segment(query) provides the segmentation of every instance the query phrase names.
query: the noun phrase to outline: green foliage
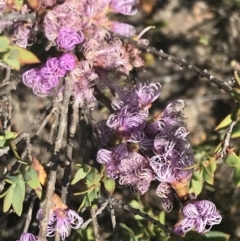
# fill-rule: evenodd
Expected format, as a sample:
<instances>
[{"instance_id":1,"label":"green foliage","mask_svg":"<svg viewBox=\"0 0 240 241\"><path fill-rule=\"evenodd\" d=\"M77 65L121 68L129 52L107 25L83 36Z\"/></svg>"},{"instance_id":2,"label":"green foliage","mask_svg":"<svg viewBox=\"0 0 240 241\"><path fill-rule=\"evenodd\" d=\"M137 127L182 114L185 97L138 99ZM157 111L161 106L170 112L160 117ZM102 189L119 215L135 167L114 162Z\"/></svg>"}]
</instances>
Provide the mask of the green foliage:
<instances>
[{"instance_id":1,"label":"green foliage","mask_svg":"<svg viewBox=\"0 0 240 241\"><path fill-rule=\"evenodd\" d=\"M105 171L104 167L99 171L95 168L85 164L79 164L81 165L77 165L80 167L74 176L72 181L71 184L73 185L80 181L84 181L86 188L84 191L73 194L76 195L81 195L85 194L85 195L79 209L80 210L84 207L88 207L94 205L98 197L98 196L101 186L103 186L107 192L112 193L114 192L116 185L114 180L106 177L106 175L104 175L104 171Z\"/></svg>"},{"instance_id":2,"label":"green foliage","mask_svg":"<svg viewBox=\"0 0 240 241\"><path fill-rule=\"evenodd\" d=\"M40 182L38 176L37 172L30 166L26 171L26 168L23 172L23 176L24 180L26 183L27 184L34 190L35 190L36 193L39 199L41 199L42 193L42 187Z\"/></svg>"},{"instance_id":3,"label":"green foliage","mask_svg":"<svg viewBox=\"0 0 240 241\"><path fill-rule=\"evenodd\" d=\"M191 231L186 234L185 239L187 241L225 241L229 240L230 236L229 235L222 232L214 231L207 232L206 234L202 235L194 231Z\"/></svg>"},{"instance_id":4,"label":"green foliage","mask_svg":"<svg viewBox=\"0 0 240 241\"><path fill-rule=\"evenodd\" d=\"M13 176L8 175L5 180L7 183L11 184L1 195L1 197L4 197L3 211L6 212L10 210L11 205L18 216L21 216L22 212L24 199L25 195L25 183L22 178L22 176L20 173L19 175Z\"/></svg>"},{"instance_id":5,"label":"green foliage","mask_svg":"<svg viewBox=\"0 0 240 241\"><path fill-rule=\"evenodd\" d=\"M12 68L16 70L20 70L21 65L26 64L40 63L40 60L31 52L26 49L20 47L15 45L11 45L9 39L4 36L0 36L0 61L4 62ZM21 9L23 2L23 0L15 0L14 2L17 9Z\"/></svg>"}]
</instances>

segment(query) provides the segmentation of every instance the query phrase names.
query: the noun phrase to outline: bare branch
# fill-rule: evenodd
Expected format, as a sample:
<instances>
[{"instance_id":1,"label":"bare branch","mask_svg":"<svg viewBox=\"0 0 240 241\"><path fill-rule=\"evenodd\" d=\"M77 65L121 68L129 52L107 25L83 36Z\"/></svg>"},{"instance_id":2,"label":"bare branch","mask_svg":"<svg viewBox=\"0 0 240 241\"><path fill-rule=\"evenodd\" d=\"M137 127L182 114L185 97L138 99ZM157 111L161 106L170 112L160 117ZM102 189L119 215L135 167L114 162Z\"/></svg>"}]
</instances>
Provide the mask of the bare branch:
<instances>
[{"instance_id":1,"label":"bare branch","mask_svg":"<svg viewBox=\"0 0 240 241\"><path fill-rule=\"evenodd\" d=\"M169 54L166 53L162 50L157 50L153 47L151 47L136 41L130 38L116 34L113 34L113 36L117 37L123 40L124 43L128 43L133 45L140 49L153 54L159 57L159 59L163 60L167 60L172 62L178 65L182 68L185 67L194 72L207 79L212 83L216 85L219 89L223 89L226 93L230 94L232 90L232 86L229 86L228 82L222 81L213 75L207 72L209 71L206 70L202 70L196 66L187 62L185 59L178 58Z\"/></svg>"},{"instance_id":2,"label":"bare branch","mask_svg":"<svg viewBox=\"0 0 240 241\"><path fill-rule=\"evenodd\" d=\"M88 224L92 222L93 218L97 216L98 215L100 215L103 211L104 210L106 209L109 204L109 200L106 200L101 206L94 214L94 215L82 224L81 227L83 229L87 228Z\"/></svg>"},{"instance_id":3,"label":"bare branch","mask_svg":"<svg viewBox=\"0 0 240 241\"><path fill-rule=\"evenodd\" d=\"M97 215L95 215L96 211L96 208L95 207L91 207L91 210L90 210L92 218L92 222L93 230L95 241L100 241L100 236L98 228L99 224L98 226Z\"/></svg>"},{"instance_id":4,"label":"bare branch","mask_svg":"<svg viewBox=\"0 0 240 241\"><path fill-rule=\"evenodd\" d=\"M32 196L29 207L26 220L23 232L24 233L28 232L29 227L32 219L33 208L36 197L35 195L33 196Z\"/></svg>"},{"instance_id":5,"label":"bare branch","mask_svg":"<svg viewBox=\"0 0 240 241\"><path fill-rule=\"evenodd\" d=\"M49 175L49 178L47 186L46 196L44 201L43 210L43 218L40 223L40 228L39 237L41 241L45 241L46 239L48 221L50 213L51 206L52 204L51 200L54 193L55 187L57 170L58 162L58 155L60 150L62 146L62 143L63 135L67 125L67 115L69 103L70 99L72 82L70 78L66 76L65 81L65 88L64 92L63 103L61 111L60 120L57 137L55 143L54 153L52 163L51 171Z\"/></svg>"},{"instance_id":6,"label":"bare branch","mask_svg":"<svg viewBox=\"0 0 240 241\"><path fill-rule=\"evenodd\" d=\"M115 213L113 205L114 204L113 202L114 200L110 195L109 200L109 205L111 217L111 219L113 230L114 240L117 241L118 241L118 234L117 225Z\"/></svg>"}]
</instances>

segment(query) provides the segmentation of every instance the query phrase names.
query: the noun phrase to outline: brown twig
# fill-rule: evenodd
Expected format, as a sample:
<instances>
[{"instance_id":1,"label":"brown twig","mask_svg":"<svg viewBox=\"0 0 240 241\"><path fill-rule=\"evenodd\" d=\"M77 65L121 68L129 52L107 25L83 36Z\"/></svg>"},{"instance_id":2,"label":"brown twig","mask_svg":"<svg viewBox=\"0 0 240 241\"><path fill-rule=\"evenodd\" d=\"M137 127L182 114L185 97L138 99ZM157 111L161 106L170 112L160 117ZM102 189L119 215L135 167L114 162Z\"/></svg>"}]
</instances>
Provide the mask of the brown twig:
<instances>
[{"instance_id":1,"label":"brown twig","mask_svg":"<svg viewBox=\"0 0 240 241\"><path fill-rule=\"evenodd\" d=\"M90 223L93 221L93 218L99 215L106 209L109 204L109 200L106 200L101 206L91 217L92 218L90 218L81 225L82 230L83 229L87 228L87 227L89 224Z\"/></svg>"},{"instance_id":2,"label":"brown twig","mask_svg":"<svg viewBox=\"0 0 240 241\"><path fill-rule=\"evenodd\" d=\"M117 225L115 213L113 205L114 205L114 200L110 195L109 200L109 205L111 217L112 226L113 230L114 240L117 241L118 241L118 234Z\"/></svg>"},{"instance_id":3,"label":"brown twig","mask_svg":"<svg viewBox=\"0 0 240 241\"><path fill-rule=\"evenodd\" d=\"M27 216L23 232L24 233L28 232L29 227L32 219L33 208L36 197L35 195L33 196L32 196L28 210Z\"/></svg>"},{"instance_id":4,"label":"brown twig","mask_svg":"<svg viewBox=\"0 0 240 241\"><path fill-rule=\"evenodd\" d=\"M58 155L60 150L62 146L63 135L67 125L67 115L69 103L70 99L72 82L70 78L66 76L65 81L65 87L64 91L63 104L61 110L60 121L57 136L56 138L54 152L51 169L49 176L49 179L47 185L46 195L43 206L43 218L40 223L40 226L39 237L41 241L45 241L46 239L48 221L51 207L52 203L51 200L54 193L55 187L57 170L58 162Z\"/></svg>"},{"instance_id":5,"label":"brown twig","mask_svg":"<svg viewBox=\"0 0 240 241\"><path fill-rule=\"evenodd\" d=\"M207 72L209 71L205 70L202 70L196 66L187 62L185 59L178 58L169 54L166 53L162 50L158 50L154 48L136 41L130 38L116 34L114 32L113 36L117 37L123 40L124 43L128 43L133 45L140 49L153 54L159 57L160 60L167 60L172 62L178 65L182 68L184 67L194 72L207 79L212 83L216 85L219 89L223 89L226 93L230 94L232 90L232 87L226 82L222 81L213 75Z\"/></svg>"},{"instance_id":6,"label":"brown twig","mask_svg":"<svg viewBox=\"0 0 240 241\"><path fill-rule=\"evenodd\" d=\"M64 204L66 201L68 190L69 185L71 177L71 168L73 149L73 143L76 131L77 124L79 120L79 116L78 114L79 110L79 106L77 105L73 105L72 107L73 109L68 122L69 124L68 131L67 148L66 153L67 151L67 157L65 161L65 168L63 177L62 182L62 187L61 198Z\"/></svg>"},{"instance_id":7,"label":"brown twig","mask_svg":"<svg viewBox=\"0 0 240 241\"><path fill-rule=\"evenodd\" d=\"M230 141L233 128L236 125L237 121L238 120L234 120L230 125L228 128L223 140L222 143L221 151L218 153L217 154L217 162L220 163L223 161L224 157L226 157L227 153L227 149L230 145Z\"/></svg>"},{"instance_id":8,"label":"brown twig","mask_svg":"<svg viewBox=\"0 0 240 241\"><path fill-rule=\"evenodd\" d=\"M97 212L95 207L94 206L90 208L92 209L90 210L92 218L92 223L94 236L95 240L94 238L95 241L100 241L100 236L98 228L99 225L98 224L97 215L95 215L96 213Z\"/></svg>"}]
</instances>

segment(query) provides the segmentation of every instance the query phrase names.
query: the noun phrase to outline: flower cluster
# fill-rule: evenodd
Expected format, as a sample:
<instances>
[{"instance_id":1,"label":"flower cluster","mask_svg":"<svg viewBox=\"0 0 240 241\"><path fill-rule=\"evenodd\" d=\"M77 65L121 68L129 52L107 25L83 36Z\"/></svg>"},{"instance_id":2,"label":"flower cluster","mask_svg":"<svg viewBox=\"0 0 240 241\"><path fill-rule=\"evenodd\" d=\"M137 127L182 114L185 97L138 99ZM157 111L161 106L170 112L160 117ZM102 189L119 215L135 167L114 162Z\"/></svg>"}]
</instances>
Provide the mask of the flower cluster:
<instances>
[{"instance_id":1,"label":"flower cluster","mask_svg":"<svg viewBox=\"0 0 240 241\"><path fill-rule=\"evenodd\" d=\"M25 72L22 77L23 81L24 84L33 89L33 92L37 95L42 97L46 96L51 93L51 92L59 83L61 79L61 78L65 76L67 72L75 68L76 62L75 56L69 53L65 53L67 54L63 54L60 58L54 57L50 58L46 61L45 65L38 68L33 68Z\"/></svg>"},{"instance_id":2,"label":"flower cluster","mask_svg":"<svg viewBox=\"0 0 240 241\"><path fill-rule=\"evenodd\" d=\"M190 144L186 138L187 134L183 118L182 111L184 104L182 100L178 100L170 103L162 113L152 120L148 120L149 110L152 102L156 100L159 96L161 88L160 83L151 83L145 84L137 83L137 88L128 91L117 88L116 91L118 98L112 101L112 106L115 112L109 116L105 123L101 122L99 125L99 132L102 140L102 144L107 147L98 151L97 160L100 163L106 165L107 174L113 178L118 178L121 184L130 186L140 194L145 193L149 188L151 181L156 179L161 182L156 192L162 197L163 205L167 211L170 211L172 206L172 199L171 184L191 179L192 170L184 170L193 164L193 154Z\"/></svg>"},{"instance_id":3,"label":"flower cluster","mask_svg":"<svg viewBox=\"0 0 240 241\"><path fill-rule=\"evenodd\" d=\"M205 200L201 200L203 201L199 201L192 203L187 204L183 209L182 213L183 217L183 219L175 226L175 230L174 230L177 234L182 235L193 229L200 233L204 233L210 230L212 226L220 223L222 219L221 215L217 212L216 207L212 202Z\"/></svg>"}]
</instances>

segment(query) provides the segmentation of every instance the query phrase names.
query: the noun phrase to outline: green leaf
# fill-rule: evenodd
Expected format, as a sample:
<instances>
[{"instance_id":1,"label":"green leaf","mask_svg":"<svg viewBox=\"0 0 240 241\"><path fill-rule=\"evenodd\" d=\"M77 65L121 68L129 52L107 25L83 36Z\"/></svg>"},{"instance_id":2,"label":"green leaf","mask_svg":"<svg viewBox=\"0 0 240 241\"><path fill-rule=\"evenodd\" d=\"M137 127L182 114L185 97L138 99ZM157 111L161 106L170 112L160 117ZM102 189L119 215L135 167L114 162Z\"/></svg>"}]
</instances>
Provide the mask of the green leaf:
<instances>
[{"instance_id":1,"label":"green leaf","mask_svg":"<svg viewBox=\"0 0 240 241\"><path fill-rule=\"evenodd\" d=\"M222 232L216 231L211 231L209 232L208 232L203 236L207 237L207 241L225 241L229 240L230 236L231 235Z\"/></svg>"},{"instance_id":2,"label":"green leaf","mask_svg":"<svg viewBox=\"0 0 240 241\"><path fill-rule=\"evenodd\" d=\"M12 176L8 175L5 180L7 182L11 184L16 184L20 179L20 175L18 175Z\"/></svg>"},{"instance_id":3,"label":"green leaf","mask_svg":"<svg viewBox=\"0 0 240 241\"><path fill-rule=\"evenodd\" d=\"M18 61L22 64L29 64L40 63L40 61L33 53L28 50L15 45L13 46L9 46L10 51L18 51L19 55L18 56Z\"/></svg>"},{"instance_id":4,"label":"green leaf","mask_svg":"<svg viewBox=\"0 0 240 241\"><path fill-rule=\"evenodd\" d=\"M11 185L9 188L4 191L0 194L0 198L4 197L10 190L11 189Z\"/></svg>"},{"instance_id":5,"label":"green leaf","mask_svg":"<svg viewBox=\"0 0 240 241\"><path fill-rule=\"evenodd\" d=\"M15 185L14 183L13 185L11 185L10 189L6 195L4 199L3 206L3 212L7 212L10 208L12 203L13 197L13 193Z\"/></svg>"},{"instance_id":6,"label":"green leaf","mask_svg":"<svg viewBox=\"0 0 240 241\"><path fill-rule=\"evenodd\" d=\"M86 180L86 184L89 189L92 186L96 185L100 182L101 178L101 176L97 171L95 168L91 168L90 172L87 175Z\"/></svg>"},{"instance_id":7,"label":"green leaf","mask_svg":"<svg viewBox=\"0 0 240 241\"><path fill-rule=\"evenodd\" d=\"M23 5L23 0L14 0L14 4L17 11L20 11Z\"/></svg>"},{"instance_id":8,"label":"green leaf","mask_svg":"<svg viewBox=\"0 0 240 241\"><path fill-rule=\"evenodd\" d=\"M240 185L240 166L236 166L235 168L234 166L233 180L233 184L237 187L239 187Z\"/></svg>"},{"instance_id":9,"label":"green leaf","mask_svg":"<svg viewBox=\"0 0 240 241\"><path fill-rule=\"evenodd\" d=\"M25 183L21 178L15 187L13 191L13 195L12 204L14 210L18 216L21 216L23 207L23 203L25 195Z\"/></svg>"},{"instance_id":10,"label":"green leaf","mask_svg":"<svg viewBox=\"0 0 240 241\"><path fill-rule=\"evenodd\" d=\"M20 70L21 64L20 66L20 61L18 59L14 59L8 58L10 51L8 51L5 55L4 53L3 60L6 64L7 64L12 68L16 70Z\"/></svg>"},{"instance_id":11,"label":"green leaf","mask_svg":"<svg viewBox=\"0 0 240 241\"><path fill-rule=\"evenodd\" d=\"M80 180L84 179L90 170L91 168L89 167L87 171L87 172L83 169L85 168L80 168L76 173L71 183L73 185L80 181Z\"/></svg>"},{"instance_id":12,"label":"green leaf","mask_svg":"<svg viewBox=\"0 0 240 241\"><path fill-rule=\"evenodd\" d=\"M202 181L197 180L193 179L191 181L191 187L193 190L193 192L197 195L199 195L201 193L203 186L203 185Z\"/></svg>"},{"instance_id":13,"label":"green leaf","mask_svg":"<svg viewBox=\"0 0 240 241\"><path fill-rule=\"evenodd\" d=\"M238 157L233 151L232 153L228 155L225 161L226 164L233 167L236 166L240 166L240 157Z\"/></svg>"},{"instance_id":14,"label":"green leaf","mask_svg":"<svg viewBox=\"0 0 240 241\"><path fill-rule=\"evenodd\" d=\"M87 195L88 205L91 206L92 206L93 201L97 199L98 198L98 194L100 189L100 187L95 187L92 191L88 192Z\"/></svg>"},{"instance_id":15,"label":"green leaf","mask_svg":"<svg viewBox=\"0 0 240 241\"><path fill-rule=\"evenodd\" d=\"M30 166L27 172L24 173L24 179L27 184L33 189L36 189L40 184L38 178L37 172Z\"/></svg>"},{"instance_id":16,"label":"green leaf","mask_svg":"<svg viewBox=\"0 0 240 241\"><path fill-rule=\"evenodd\" d=\"M231 114L230 114L226 116L219 124L215 129L215 131L226 128L228 126L229 126L232 122Z\"/></svg>"},{"instance_id":17,"label":"green leaf","mask_svg":"<svg viewBox=\"0 0 240 241\"><path fill-rule=\"evenodd\" d=\"M0 54L2 52L6 52L8 49L9 43L9 39L8 38L4 36L0 36Z\"/></svg>"},{"instance_id":18,"label":"green leaf","mask_svg":"<svg viewBox=\"0 0 240 241\"><path fill-rule=\"evenodd\" d=\"M114 179L108 178L104 180L103 183L105 188L108 193L112 194L114 191L116 187L116 184Z\"/></svg>"},{"instance_id":19,"label":"green leaf","mask_svg":"<svg viewBox=\"0 0 240 241\"><path fill-rule=\"evenodd\" d=\"M159 218L158 216L159 221L161 224L165 224L166 219L166 215L165 211L161 211L159 214Z\"/></svg>"},{"instance_id":20,"label":"green leaf","mask_svg":"<svg viewBox=\"0 0 240 241\"><path fill-rule=\"evenodd\" d=\"M240 122L237 122L232 131L231 137L233 138L237 138L240 137Z\"/></svg>"}]
</instances>

